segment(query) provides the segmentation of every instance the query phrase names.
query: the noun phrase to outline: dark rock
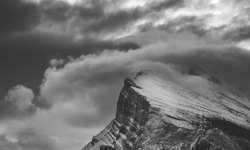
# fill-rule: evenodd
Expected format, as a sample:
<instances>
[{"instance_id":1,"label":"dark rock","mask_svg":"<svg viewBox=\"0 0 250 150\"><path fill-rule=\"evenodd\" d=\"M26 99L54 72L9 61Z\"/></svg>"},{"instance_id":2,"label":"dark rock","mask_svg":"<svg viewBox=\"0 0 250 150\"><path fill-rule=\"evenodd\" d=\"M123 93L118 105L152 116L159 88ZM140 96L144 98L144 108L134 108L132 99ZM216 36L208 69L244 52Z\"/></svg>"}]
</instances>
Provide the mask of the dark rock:
<instances>
[{"instance_id":1,"label":"dark rock","mask_svg":"<svg viewBox=\"0 0 250 150\"><path fill-rule=\"evenodd\" d=\"M91 142L82 149L85 150L94 150L99 148L101 150L152 150L250 150L250 125L249 121L250 107L250 102L247 101L241 102L245 97L236 98L238 94L234 94L232 99L228 91L221 94L222 90L208 98L182 87L176 83L160 77L149 71L144 72L139 72L134 79L128 78L124 81L124 85L118 99L116 115L115 119L101 131L98 135L94 136ZM212 82L217 82L218 86L222 86L216 78L209 75L205 72L198 68L195 68L189 72L193 75L202 75ZM188 105L194 101L198 101L195 103L202 103L195 105ZM166 88L166 93L161 93L161 88ZM178 105L174 105L175 101L181 101ZM235 108L242 108L242 110L231 110ZM150 95L151 90L157 92ZM169 93L171 97L163 95ZM225 109L230 106L234 106L229 109ZM146 91L147 86L151 86ZM218 95L222 96L218 100ZM216 109L212 108L219 105ZM207 107L211 104L213 107ZM240 112L241 116L238 115Z\"/></svg>"},{"instance_id":2,"label":"dark rock","mask_svg":"<svg viewBox=\"0 0 250 150\"><path fill-rule=\"evenodd\" d=\"M102 145L101 147L100 145L100 150L116 150L116 149L110 146Z\"/></svg>"}]
</instances>

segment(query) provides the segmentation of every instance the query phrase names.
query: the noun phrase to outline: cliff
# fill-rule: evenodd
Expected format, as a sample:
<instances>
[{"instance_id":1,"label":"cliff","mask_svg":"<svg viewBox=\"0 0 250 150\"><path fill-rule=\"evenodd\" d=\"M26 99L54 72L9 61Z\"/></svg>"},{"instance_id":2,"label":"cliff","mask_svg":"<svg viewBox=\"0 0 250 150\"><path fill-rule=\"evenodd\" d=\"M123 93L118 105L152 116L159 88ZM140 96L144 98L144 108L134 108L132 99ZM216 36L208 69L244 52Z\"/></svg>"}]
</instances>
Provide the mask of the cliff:
<instances>
[{"instance_id":1,"label":"cliff","mask_svg":"<svg viewBox=\"0 0 250 150\"><path fill-rule=\"evenodd\" d=\"M200 94L185 88L179 84L155 72L149 71L144 71L137 74L135 78L129 78L125 79L123 88L118 99L116 116L114 120L101 131L98 135L94 136L91 142L85 146L82 150L118 150L122 149L129 150L203 150L250 150L250 100L245 96L223 88L219 80L208 76L210 80L216 81L217 86L216 90L211 89L207 95ZM195 72L193 69L192 74L197 75Z\"/></svg>"}]
</instances>

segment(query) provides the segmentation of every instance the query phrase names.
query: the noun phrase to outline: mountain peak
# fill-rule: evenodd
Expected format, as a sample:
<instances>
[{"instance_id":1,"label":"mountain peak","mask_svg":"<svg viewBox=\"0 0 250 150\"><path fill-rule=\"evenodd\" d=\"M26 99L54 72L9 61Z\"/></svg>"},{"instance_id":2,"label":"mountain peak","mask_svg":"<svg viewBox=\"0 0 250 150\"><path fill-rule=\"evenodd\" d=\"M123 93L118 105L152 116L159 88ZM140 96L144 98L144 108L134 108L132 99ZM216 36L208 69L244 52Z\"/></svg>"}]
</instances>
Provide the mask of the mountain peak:
<instances>
[{"instance_id":1,"label":"mountain peak","mask_svg":"<svg viewBox=\"0 0 250 150\"><path fill-rule=\"evenodd\" d=\"M94 136L91 142L82 149L85 150L118 150L123 149L127 150L150 149L158 150L167 149L201 150L206 149L215 149L220 147L226 150L250 150L250 124L249 120L250 108L250 101L226 91L213 91L209 98L185 88L157 72L147 70L138 72L135 78L126 78L121 92L118 99L116 116L114 120L101 131L98 135ZM204 72L196 68L191 72L195 75L204 75Z\"/></svg>"}]
</instances>

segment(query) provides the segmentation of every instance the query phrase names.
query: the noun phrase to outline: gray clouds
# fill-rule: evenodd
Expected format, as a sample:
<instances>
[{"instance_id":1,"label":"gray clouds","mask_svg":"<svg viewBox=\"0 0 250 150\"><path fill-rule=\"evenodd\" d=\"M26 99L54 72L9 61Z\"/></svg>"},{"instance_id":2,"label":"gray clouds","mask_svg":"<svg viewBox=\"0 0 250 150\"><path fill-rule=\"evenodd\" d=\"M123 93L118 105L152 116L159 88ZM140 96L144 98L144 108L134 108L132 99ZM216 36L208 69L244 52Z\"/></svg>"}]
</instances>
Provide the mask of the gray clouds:
<instances>
[{"instance_id":1,"label":"gray clouds","mask_svg":"<svg viewBox=\"0 0 250 150\"><path fill-rule=\"evenodd\" d=\"M103 39L118 38L133 34L137 32L159 28L169 32L179 32L184 31L196 34L202 37L207 36L215 36L224 37L235 40L238 36L230 34L237 34L238 30L243 36L247 36L243 31L242 26L247 25L249 20L248 13L248 9L250 6L246 1L239 1L231 0L227 2L222 0L217 3L212 1L207 1L205 2L200 0L196 1L178 0L164 0L155 2L150 0L145 2L137 1L132 2L128 0L124 1L99 1L95 0L91 1L81 1L72 5L64 1L51 1L44 0L40 4L43 16L43 22L38 26L37 30L52 32L56 34L83 38L88 37ZM220 29L220 33L216 32Z\"/></svg>"},{"instance_id":2,"label":"gray clouds","mask_svg":"<svg viewBox=\"0 0 250 150\"><path fill-rule=\"evenodd\" d=\"M182 7L183 1L181 0L166 0L158 2L153 2L149 1L144 7L126 7L126 4L131 2L129 1L99 1L95 0L91 1L81 1L75 4L71 5L64 1L49 1L45 0L40 3L43 16L43 23L40 24L37 29L44 31L51 31L52 28L56 28L55 34L61 34L65 35L79 36L79 34L84 37L107 38L117 38L118 35L123 34L130 33L132 30L137 28L135 25L139 22L144 19L148 19L152 21L153 18L159 18L162 14L162 10L174 8ZM138 2L134 2L135 4Z\"/></svg>"},{"instance_id":3,"label":"gray clouds","mask_svg":"<svg viewBox=\"0 0 250 150\"><path fill-rule=\"evenodd\" d=\"M99 54L87 55L71 61L62 68L51 67L46 70L44 82L41 86L41 94L48 102L52 107L58 103L71 103L72 110L65 119L71 125L86 127L97 125L106 124L105 118L110 119L114 115L118 94L122 87L124 78L128 76L134 76L140 70L146 69L166 71L168 75L177 81L180 81L199 91L200 85L207 83L208 87L210 87L209 83L203 79L199 79L196 77L191 77L182 74L188 74L188 70L194 66L199 66L205 70L221 79L222 83L228 86L233 85L239 87L249 88L250 84L247 80L250 74L249 61L250 56L249 52L235 47L229 44L213 44L199 39L194 36L177 36L168 34L166 39L144 47L135 51L129 51L125 52L117 51L104 51ZM193 83L194 79L198 82Z\"/></svg>"},{"instance_id":4,"label":"gray clouds","mask_svg":"<svg viewBox=\"0 0 250 150\"><path fill-rule=\"evenodd\" d=\"M17 134L16 138L14 139L5 137L7 136L5 135L0 135L0 144L1 150L56 150L56 148L55 141L52 139L44 135L40 134L39 134L30 130L28 131L23 131Z\"/></svg>"},{"instance_id":5,"label":"gray clouds","mask_svg":"<svg viewBox=\"0 0 250 150\"><path fill-rule=\"evenodd\" d=\"M176 8L184 6L184 0L164 0L166 1L156 2L152 4L151 3L150 9L156 11L158 11L173 7L174 8Z\"/></svg>"},{"instance_id":6,"label":"gray clouds","mask_svg":"<svg viewBox=\"0 0 250 150\"><path fill-rule=\"evenodd\" d=\"M0 147L7 147L14 150L31 149L80 149L83 145L83 141L87 141L115 116L116 103L126 77L132 77L140 70L153 70L160 71L170 78L179 82L186 87L201 93L205 93L207 88L211 88L215 85L204 78L187 74L190 68L198 66L220 79L224 86L244 89L249 95L250 57L249 51L235 46L237 41L248 39L248 17L245 9L240 9L249 5L243 5L242 1L228 0L222 0L216 5L209 1L197 0L193 1L179 0L144 1L136 0L92 0L80 1L74 4L60 0L42 0L38 2L26 0L2 0L0 19L8 18L6 22L2 21L0 32L4 34L0 37L0 47L1 51L0 60L1 75L0 82L0 94L6 93L5 97L1 98L0 107L0 134L6 134L0 138ZM60 148L54 145L60 145Z\"/></svg>"},{"instance_id":7,"label":"gray clouds","mask_svg":"<svg viewBox=\"0 0 250 150\"><path fill-rule=\"evenodd\" d=\"M33 103L34 97L35 99L34 94L32 90L28 88L21 85L18 85L9 90L4 99L0 101L0 108L1 108L0 112L1 112L0 118L1 122L2 120L11 119L17 119L25 117L27 117L34 114L36 111L36 107Z\"/></svg>"},{"instance_id":8,"label":"gray clouds","mask_svg":"<svg viewBox=\"0 0 250 150\"><path fill-rule=\"evenodd\" d=\"M5 100L6 102L11 104L14 108L14 110L21 112L25 111L35 106L33 104L32 102L34 98L34 94L32 90L20 85L19 85L15 87L14 87L11 89L10 89L5 98Z\"/></svg>"},{"instance_id":9,"label":"gray clouds","mask_svg":"<svg viewBox=\"0 0 250 150\"><path fill-rule=\"evenodd\" d=\"M99 20L96 21L92 23L85 29L84 28L84 32L92 32L107 31L111 31L124 28L125 27L131 23L132 23L138 19L143 16L143 12L140 11L142 10L135 8L137 9L127 10L122 10L117 12L111 13L106 16L104 16Z\"/></svg>"},{"instance_id":10,"label":"gray clouds","mask_svg":"<svg viewBox=\"0 0 250 150\"><path fill-rule=\"evenodd\" d=\"M246 25L241 26L243 27L239 27L234 29L227 32L224 36L225 39L231 39L237 41L246 40L244 39L249 39L250 37L250 26Z\"/></svg>"},{"instance_id":11,"label":"gray clouds","mask_svg":"<svg viewBox=\"0 0 250 150\"><path fill-rule=\"evenodd\" d=\"M114 39L143 31L145 29L150 30L156 28L160 28L170 32L178 32L183 31L192 32L200 36L210 36L215 34L219 36L235 40L239 40L248 38L247 27L249 16L248 18L249 2L230 0L226 6L226 1L222 0L217 3L210 2L178 0L164 0L155 2L150 0L141 5L138 5L139 2L132 2L128 0L124 1L110 1L106 0L102 1L94 0L80 1L71 5L68 1L58 0L41 0L40 2L24 1L20 0L16 1L12 0L3 0L1 3L2 11L0 18L2 20L0 32L5 34L35 30L44 33L50 33L76 38L76 39L80 38ZM216 33L218 30L222 31L220 34ZM185 18L191 18L191 20L185 20ZM238 11L244 7L243 11ZM229 12L229 9L235 10ZM234 15L230 14L234 11ZM233 16L237 14L234 18Z\"/></svg>"},{"instance_id":12,"label":"gray clouds","mask_svg":"<svg viewBox=\"0 0 250 150\"><path fill-rule=\"evenodd\" d=\"M21 31L29 30L35 27L40 21L40 17L38 7L36 4L24 1L25 0L1 0L0 3L0 18L1 22L0 27L0 31L1 35L6 34L13 33Z\"/></svg>"},{"instance_id":13,"label":"gray clouds","mask_svg":"<svg viewBox=\"0 0 250 150\"><path fill-rule=\"evenodd\" d=\"M78 139L83 137L86 139L90 138L92 133L87 132L104 126L114 117L118 95L122 88L124 79L129 76L134 76L138 71L150 69L163 72L167 76L194 90L201 93L205 93L206 88L212 88L214 84L203 78L195 76L188 75L188 70L194 66L199 66L208 72L218 77L223 85L230 87L230 85L235 85L239 87L250 87L250 83L246 81L250 75L249 60L250 55L248 51L236 47L232 44L226 42L216 43L199 38L194 35L188 33L174 34L170 34L163 31L159 31L124 39L124 41L131 41L143 43L141 49L124 51L118 50L103 50L98 53L88 54L84 54L78 58L72 58L69 60L53 59L54 63L45 71L43 82L40 87L40 96L49 107L46 109L40 108L32 115L30 120L22 124L33 127L38 131L42 131L47 135L56 139L64 144L75 145L75 142L66 143L70 140L68 135L60 135L72 133L70 138L74 137ZM46 124L41 124L41 122L46 122Z\"/></svg>"},{"instance_id":14,"label":"gray clouds","mask_svg":"<svg viewBox=\"0 0 250 150\"><path fill-rule=\"evenodd\" d=\"M3 39L0 39L0 68L2 68L0 82L0 99L4 98L3 96L10 88L19 84L23 84L28 87L34 90L34 93L38 93L38 88L41 83L41 79L43 78L43 74L46 69L48 65L49 60L55 58L67 58L70 56L74 57L78 57L83 54L88 54L99 53L105 49L118 49L122 51L126 51L130 49L136 49L140 47L140 45L133 42L122 42L110 40L105 40L85 39L76 41L73 39L66 37L59 36L51 34L47 34L38 32L31 32L23 34L7 37Z\"/></svg>"},{"instance_id":15,"label":"gray clouds","mask_svg":"<svg viewBox=\"0 0 250 150\"><path fill-rule=\"evenodd\" d=\"M41 5L42 10L43 14L43 16L49 19L54 21L61 22L65 21L71 16L69 16L71 12L71 8L70 4L69 4L65 1L43 0L40 5Z\"/></svg>"}]
</instances>

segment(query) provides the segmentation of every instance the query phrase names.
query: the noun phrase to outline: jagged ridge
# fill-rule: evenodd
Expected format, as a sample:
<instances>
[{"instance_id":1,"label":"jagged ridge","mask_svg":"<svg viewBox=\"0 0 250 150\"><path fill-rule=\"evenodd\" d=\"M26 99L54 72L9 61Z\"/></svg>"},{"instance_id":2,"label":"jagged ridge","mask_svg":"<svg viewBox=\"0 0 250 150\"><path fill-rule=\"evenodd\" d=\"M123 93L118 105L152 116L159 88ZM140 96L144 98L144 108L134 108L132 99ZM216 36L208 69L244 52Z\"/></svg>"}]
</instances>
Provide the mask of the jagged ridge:
<instances>
[{"instance_id":1,"label":"jagged ridge","mask_svg":"<svg viewBox=\"0 0 250 150\"><path fill-rule=\"evenodd\" d=\"M248 115L250 112L250 103L246 97L240 97L224 89L217 91L211 91L211 95L207 97L188 90L171 80L155 72L149 71L144 71L138 73L134 79L128 78L124 81L124 86L121 92L118 100L116 117L103 131L93 138L89 144L83 148L83 150L106 149L150 149L154 150L173 149L187 149L200 150L214 148L248 150L250 149L250 125ZM210 79L214 77L208 76Z\"/></svg>"}]
</instances>

